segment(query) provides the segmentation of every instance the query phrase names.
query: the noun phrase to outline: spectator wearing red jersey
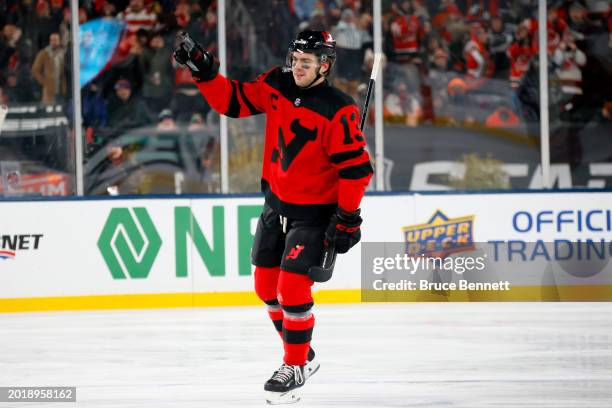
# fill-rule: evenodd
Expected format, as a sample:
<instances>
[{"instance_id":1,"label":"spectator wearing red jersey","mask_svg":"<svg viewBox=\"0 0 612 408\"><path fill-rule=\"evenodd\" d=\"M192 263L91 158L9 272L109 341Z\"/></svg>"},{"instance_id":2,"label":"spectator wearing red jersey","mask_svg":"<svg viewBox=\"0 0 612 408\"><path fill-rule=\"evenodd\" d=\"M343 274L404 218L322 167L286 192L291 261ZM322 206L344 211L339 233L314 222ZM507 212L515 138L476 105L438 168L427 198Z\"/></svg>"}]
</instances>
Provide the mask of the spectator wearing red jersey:
<instances>
[{"instance_id":1,"label":"spectator wearing red jersey","mask_svg":"<svg viewBox=\"0 0 612 408\"><path fill-rule=\"evenodd\" d=\"M411 1L404 0L398 3L393 3L391 8L392 16L389 31L391 49L389 50L391 54L389 59L392 63L388 68L398 70L396 80L406 81L409 93L416 92L421 83L421 73L419 67L422 63L421 52L422 44L424 40L424 28L422 23L414 13L414 8Z\"/></svg>"},{"instance_id":2,"label":"spectator wearing red jersey","mask_svg":"<svg viewBox=\"0 0 612 408\"><path fill-rule=\"evenodd\" d=\"M514 90L518 89L521 79L528 70L531 58L536 53L532 46L528 30L524 25L520 25L517 29L515 40L507 50L507 54L510 59L511 68L509 77L511 86Z\"/></svg>"},{"instance_id":3,"label":"spectator wearing red jersey","mask_svg":"<svg viewBox=\"0 0 612 408\"><path fill-rule=\"evenodd\" d=\"M462 13L457 5L456 5L454 0L441 0L440 7L438 13L435 14L432 20L433 29L439 32L440 36L449 44L458 39L466 31Z\"/></svg>"},{"instance_id":4,"label":"spectator wearing red jersey","mask_svg":"<svg viewBox=\"0 0 612 408\"><path fill-rule=\"evenodd\" d=\"M420 42L423 36L423 28L421 23L418 18L414 13L413 7L410 1L402 1L399 6L394 3L392 9L394 16L390 26L390 33L392 38L393 52L393 59L397 62L414 62L414 60L419 58Z\"/></svg>"},{"instance_id":5,"label":"spectator wearing red jersey","mask_svg":"<svg viewBox=\"0 0 612 408\"><path fill-rule=\"evenodd\" d=\"M464 48L464 58L466 65L466 81L470 90L479 88L485 83L487 79L491 77L494 70L494 67L488 53L486 46L488 35L486 28L482 25L478 23L474 23L471 30L470 39L466 44Z\"/></svg>"},{"instance_id":6,"label":"spectator wearing red jersey","mask_svg":"<svg viewBox=\"0 0 612 408\"><path fill-rule=\"evenodd\" d=\"M537 52L532 45L528 28L524 25L519 25L516 34L516 38L508 50L508 56L510 60L510 72L509 79L512 90L511 99L513 110L522 118L526 117L523 113L523 105L519 97L519 89L524 76L529 69L531 59Z\"/></svg>"},{"instance_id":7,"label":"spectator wearing red jersey","mask_svg":"<svg viewBox=\"0 0 612 408\"><path fill-rule=\"evenodd\" d=\"M150 31L154 29L157 23L157 15L145 8L144 0L131 0L129 6L125 11L118 14L117 18L124 21L127 27L126 28L129 35L135 34L139 29L143 29L147 31Z\"/></svg>"},{"instance_id":8,"label":"spectator wearing red jersey","mask_svg":"<svg viewBox=\"0 0 612 408\"><path fill-rule=\"evenodd\" d=\"M562 10L557 7L552 7L548 9L547 18L547 52L550 58L560 43L562 34L568 29L568 25L563 16ZM532 18L524 21L523 24L527 27L532 40L532 46L535 51L539 50L538 43L538 24L537 20Z\"/></svg>"}]
</instances>

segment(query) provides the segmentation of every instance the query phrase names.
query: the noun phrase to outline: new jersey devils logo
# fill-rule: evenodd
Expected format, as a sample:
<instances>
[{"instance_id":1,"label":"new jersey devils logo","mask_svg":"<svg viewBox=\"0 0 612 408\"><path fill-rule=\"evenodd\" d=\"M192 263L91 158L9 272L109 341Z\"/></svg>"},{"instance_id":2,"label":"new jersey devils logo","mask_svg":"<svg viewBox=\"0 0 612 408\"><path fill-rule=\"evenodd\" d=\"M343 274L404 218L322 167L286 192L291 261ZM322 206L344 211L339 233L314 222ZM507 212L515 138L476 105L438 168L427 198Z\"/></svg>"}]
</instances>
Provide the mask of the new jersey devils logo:
<instances>
[{"instance_id":1,"label":"new jersey devils logo","mask_svg":"<svg viewBox=\"0 0 612 408\"><path fill-rule=\"evenodd\" d=\"M292 120L290 127L290 131L294 136L288 144L285 144L284 136L281 127L279 127L278 134L278 146L273 150L271 158L272 162L276 163L280 157L282 170L286 171L296 157L309 141L316 141L318 127L312 129L308 129L300 124L299 119Z\"/></svg>"}]
</instances>

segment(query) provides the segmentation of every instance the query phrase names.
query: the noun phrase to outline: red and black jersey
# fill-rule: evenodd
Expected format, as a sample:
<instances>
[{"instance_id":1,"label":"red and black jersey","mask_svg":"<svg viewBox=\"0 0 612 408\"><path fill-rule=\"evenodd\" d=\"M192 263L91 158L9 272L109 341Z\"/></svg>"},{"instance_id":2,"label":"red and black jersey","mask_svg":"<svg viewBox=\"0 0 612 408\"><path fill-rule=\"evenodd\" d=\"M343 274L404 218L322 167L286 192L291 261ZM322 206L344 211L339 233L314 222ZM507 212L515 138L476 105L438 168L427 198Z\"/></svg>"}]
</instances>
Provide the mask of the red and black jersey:
<instances>
[{"instance_id":1,"label":"red and black jersey","mask_svg":"<svg viewBox=\"0 0 612 408\"><path fill-rule=\"evenodd\" d=\"M308 89L301 89L296 85L291 72L284 72L279 66L253 80L244 83L228 79L219 74L212 80L196 84L213 109L222 114L235 118L263 113L267 114L264 156L261 185L268 204L279 213L287 217L297 219L314 219L330 215L339 206L349 212L358 208L373 172L364 137L359 128L359 111L352 98L326 82Z\"/></svg>"}]
</instances>

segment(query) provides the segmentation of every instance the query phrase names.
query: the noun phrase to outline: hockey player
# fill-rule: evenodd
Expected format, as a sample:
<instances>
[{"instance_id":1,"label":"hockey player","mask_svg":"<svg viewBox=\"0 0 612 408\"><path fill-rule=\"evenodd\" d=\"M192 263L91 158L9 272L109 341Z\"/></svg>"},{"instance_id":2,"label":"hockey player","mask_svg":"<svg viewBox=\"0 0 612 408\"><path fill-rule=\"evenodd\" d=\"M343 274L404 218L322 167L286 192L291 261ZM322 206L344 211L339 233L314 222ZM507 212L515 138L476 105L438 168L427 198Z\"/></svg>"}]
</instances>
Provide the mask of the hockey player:
<instances>
[{"instance_id":1,"label":"hockey player","mask_svg":"<svg viewBox=\"0 0 612 408\"><path fill-rule=\"evenodd\" d=\"M310 345L314 325L312 284L307 272L311 266L319 265L326 246L333 246L338 253L345 253L360 240L360 203L373 172L363 136L358 125L359 111L352 98L331 85L327 79L335 60L335 41L329 33L321 31L303 31L290 45L285 66L273 68L250 82L238 82L221 76L212 55L186 36L175 51L175 60L191 69L194 81L212 108L221 114L234 118L266 113L266 130L261 185L265 203L258 225L252 251L252 261L255 266L255 291L267 306L269 315L282 339L284 347L284 362L264 385L269 403L298 402L297 389L319 368Z\"/></svg>"}]
</instances>

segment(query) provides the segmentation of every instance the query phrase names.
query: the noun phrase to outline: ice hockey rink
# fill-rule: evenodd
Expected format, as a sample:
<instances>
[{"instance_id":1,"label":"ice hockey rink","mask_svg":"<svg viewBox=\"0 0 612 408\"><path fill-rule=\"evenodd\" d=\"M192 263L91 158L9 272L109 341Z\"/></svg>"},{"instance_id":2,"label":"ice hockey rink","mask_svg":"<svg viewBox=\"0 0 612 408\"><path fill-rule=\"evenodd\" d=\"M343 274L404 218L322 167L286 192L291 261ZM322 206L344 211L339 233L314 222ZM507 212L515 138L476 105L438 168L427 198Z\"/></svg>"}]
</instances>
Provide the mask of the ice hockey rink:
<instances>
[{"instance_id":1,"label":"ice hockey rink","mask_svg":"<svg viewBox=\"0 0 612 408\"><path fill-rule=\"evenodd\" d=\"M612 305L605 303L415 303L396 304L321 305L315 307L317 321L313 343L322 367L307 383L297 406L306 407L561 407L612 407ZM263 383L281 363L281 344L263 307L232 307L4 314L0 315L0 386L76 386L78 407L264 407ZM0 406L34 407L68 407L76 403L0 403Z\"/></svg>"}]
</instances>

